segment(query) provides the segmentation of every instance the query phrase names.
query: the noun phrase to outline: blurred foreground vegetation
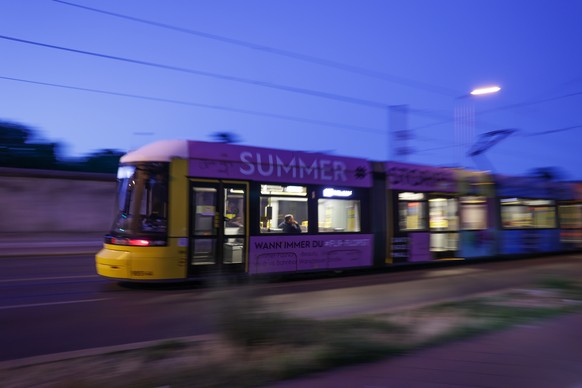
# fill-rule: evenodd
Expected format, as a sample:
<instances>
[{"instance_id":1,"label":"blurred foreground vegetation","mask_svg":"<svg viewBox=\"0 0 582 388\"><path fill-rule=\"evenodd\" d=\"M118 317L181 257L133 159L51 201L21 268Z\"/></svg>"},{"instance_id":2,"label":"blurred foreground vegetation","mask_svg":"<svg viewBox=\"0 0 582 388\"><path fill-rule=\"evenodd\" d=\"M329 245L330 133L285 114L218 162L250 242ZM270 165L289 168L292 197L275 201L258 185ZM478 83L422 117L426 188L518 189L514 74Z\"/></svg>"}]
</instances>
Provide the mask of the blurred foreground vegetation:
<instances>
[{"instance_id":1,"label":"blurred foreground vegetation","mask_svg":"<svg viewBox=\"0 0 582 388\"><path fill-rule=\"evenodd\" d=\"M216 306L215 316L219 334L193 340L181 339L161 341L149 346L138 348L21 366L0 370L0 381L11 387L95 387L112 386L135 387L257 387L343 366L393 357L420 349L517 325L582 310L582 282L559 279L547 279L531 287L500 292L486 296L398 311L339 319L309 319L288 315L274 306L267 305L261 297L244 290L214 292L213 299Z\"/></svg>"},{"instance_id":2,"label":"blurred foreground vegetation","mask_svg":"<svg viewBox=\"0 0 582 388\"><path fill-rule=\"evenodd\" d=\"M111 149L98 150L81 158L65 158L62 154L63 145L57 142L38 141L35 130L20 124L0 120L0 167L71 171L105 173L116 173L120 158L125 152Z\"/></svg>"}]
</instances>

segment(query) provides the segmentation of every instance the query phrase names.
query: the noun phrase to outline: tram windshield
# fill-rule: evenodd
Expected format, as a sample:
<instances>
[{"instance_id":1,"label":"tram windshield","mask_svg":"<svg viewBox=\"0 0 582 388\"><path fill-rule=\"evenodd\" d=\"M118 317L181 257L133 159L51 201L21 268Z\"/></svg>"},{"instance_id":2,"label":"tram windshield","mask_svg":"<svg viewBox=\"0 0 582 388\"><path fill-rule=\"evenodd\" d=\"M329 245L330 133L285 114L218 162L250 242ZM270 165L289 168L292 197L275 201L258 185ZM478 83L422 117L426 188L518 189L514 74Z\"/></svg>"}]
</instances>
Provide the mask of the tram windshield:
<instances>
[{"instance_id":1,"label":"tram windshield","mask_svg":"<svg viewBox=\"0 0 582 388\"><path fill-rule=\"evenodd\" d=\"M134 165L123 165L118 168L117 205L117 213L112 228L112 234L121 237L142 236L165 237L167 232L168 192L168 163L141 163Z\"/></svg>"}]
</instances>

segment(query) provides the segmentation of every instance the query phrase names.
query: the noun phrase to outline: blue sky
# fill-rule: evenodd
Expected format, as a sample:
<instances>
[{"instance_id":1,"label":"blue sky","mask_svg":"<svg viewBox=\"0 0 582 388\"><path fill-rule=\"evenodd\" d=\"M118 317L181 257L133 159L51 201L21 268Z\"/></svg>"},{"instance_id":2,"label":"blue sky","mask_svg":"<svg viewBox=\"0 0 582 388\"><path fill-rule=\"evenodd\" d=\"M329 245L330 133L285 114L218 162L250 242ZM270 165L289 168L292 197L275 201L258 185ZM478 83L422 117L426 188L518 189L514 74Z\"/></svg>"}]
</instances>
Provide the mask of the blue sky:
<instances>
[{"instance_id":1,"label":"blue sky","mask_svg":"<svg viewBox=\"0 0 582 388\"><path fill-rule=\"evenodd\" d=\"M314 151L383 160L390 156L389 106L407 105L406 122L413 138L405 144L414 151L399 160L430 165L461 165L508 174L521 174L538 167L558 167L568 179L582 179L580 148L582 131L582 1L473 0L418 0L396 1L296 0L292 1L252 0L65 0L69 3L96 9L90 10L51 0L0 0L0 53L0 119L32 126L47 140L65 143L64 155L76 156L107 147L126 151L159 139L212 140L213 132L234 132L245 145ZM474 110L474 143L480 134L505 129L517 130L485 152L485 158L463 158L455 133L454 109L470 104ZM469 99L459 98L475 87L497 83L503 88L498 94ZM97 10L123 15L118 17Z\"/></svg>"}]
</instances>

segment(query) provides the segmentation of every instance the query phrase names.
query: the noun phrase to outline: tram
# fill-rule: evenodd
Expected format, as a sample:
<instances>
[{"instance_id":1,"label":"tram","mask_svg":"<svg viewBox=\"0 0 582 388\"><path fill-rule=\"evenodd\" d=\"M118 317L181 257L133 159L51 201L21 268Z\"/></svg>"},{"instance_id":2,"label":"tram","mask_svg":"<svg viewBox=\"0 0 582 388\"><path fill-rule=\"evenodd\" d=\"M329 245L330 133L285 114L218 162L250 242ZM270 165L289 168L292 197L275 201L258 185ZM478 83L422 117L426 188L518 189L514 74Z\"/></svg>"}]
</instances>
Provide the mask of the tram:
<instances>
[{"instance_id":1,"label":"tram","mask_svg":"<svg viewBox=\"0 0 582 388\"><path fill-rule=\"evenodd\" d=\"M549 253L580 249L582 245L582 189L574 184L553 184L555 188L518 192L517 187L533 187L531 183L497 177L485 172L378 161L315 153L186 140L166 140L150 144L122 156L117 176L116 215L103 247L95 256L98 275L117 280L143 282L181 281L212 276L290 273L383 267L443 260L459 260L539 252ZM295 233L287 233L285 222L291 214L296 221Z\"/></svg>"}]
</instances>

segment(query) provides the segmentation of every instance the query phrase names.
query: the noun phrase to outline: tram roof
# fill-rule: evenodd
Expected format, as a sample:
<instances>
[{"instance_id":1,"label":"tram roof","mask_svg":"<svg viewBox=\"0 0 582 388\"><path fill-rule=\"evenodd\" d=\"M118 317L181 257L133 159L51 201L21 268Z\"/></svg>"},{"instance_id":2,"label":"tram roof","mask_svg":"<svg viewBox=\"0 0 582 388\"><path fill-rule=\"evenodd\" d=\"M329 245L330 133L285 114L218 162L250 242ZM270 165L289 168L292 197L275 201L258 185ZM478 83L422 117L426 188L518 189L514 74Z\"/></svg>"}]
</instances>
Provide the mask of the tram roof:
<instances>
[{"instance_id":1,"label":"tram roof","mask_svg":"<svg viewBox=\"0 0 582 388\"><path fill-rule=\"evenodd\" d=\"M138 149L129 152L123 156L119 161L123 163L152 161L159 162L168 162L174 158L182 158L186 159L189 157L188 142L187 140L161 140L144 146Z\"/></svg>"},{"instance_id":2,"label":"tram roof","mask_svg":"<svg viewBox=\"0 0 582 388\"><path fill-rule=\"evenodd\" d=\"M365 159L300 151L284 150L241 145L182 140L163 140L146 145L125 155L120 159L120 163L159 162L169 162L174 159L185 159L189 161L188 173L193 176L202 177L240 179L288 183L302 183L346 185L357 187L370 187L372 183L371 165L369 161Z\"/></svg>"},{"instance_id":3,"label":"tram roof","mask_svg":"<svg viewBox=\"0 0 582 388\"><path fill-rule=\"evenodd\" d=\"M234 144L215 143L211 142L184 140L162 140L150 143L127 153L121 157L120 162L124 163L141 162L168 162L175 158L179 158L188 159L194 156L192 146L197 147L196 153L211 153L216 151L217 147L239 147L251 150L271 151L280 153L287 152L291 152L295 154L318 155L319 153L301 151L277 149L268 148ZM329 158L346 160L350 159L355 160L366 160L366 159L342 156L322 154Z\"/></svg>"}]
</instances>

